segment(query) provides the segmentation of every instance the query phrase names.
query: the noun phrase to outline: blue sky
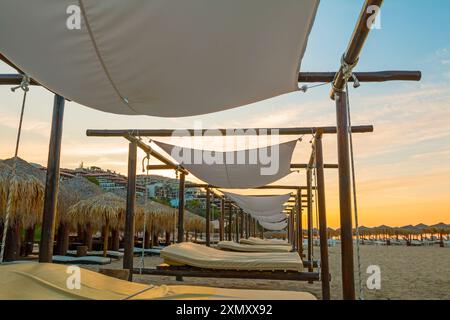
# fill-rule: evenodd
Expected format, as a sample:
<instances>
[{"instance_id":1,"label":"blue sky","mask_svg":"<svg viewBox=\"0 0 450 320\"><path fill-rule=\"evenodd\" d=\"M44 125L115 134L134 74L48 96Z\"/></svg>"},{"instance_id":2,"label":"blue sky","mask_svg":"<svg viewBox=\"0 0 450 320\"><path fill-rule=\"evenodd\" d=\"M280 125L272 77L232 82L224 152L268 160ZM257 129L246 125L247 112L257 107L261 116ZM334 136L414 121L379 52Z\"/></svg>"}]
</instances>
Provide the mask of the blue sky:
<instances>
[{"instance_id":1,"label":"blue sky","mask_svg":"<svg viewBox=\"0 0 450 320\"><path fill-rule=\"evenodd\" d=\"M417 0L385 0L381 14L381 29L372 31L366 44L357 70L366 71L398 69L423 71L423 80L419 83L400 82L379 84L364 84L357 90L350 90L353 124L373 124L376 130L373 134L355 137L356 157L360 190L361 222L366 225L387 224L398 225L418 222L435 223L445 219L450 224L450 167L450 35L450 0L421 1ZM90 109L71 102L67 103L64 125L62 167L75 167L82 161L87 165L95 165L126 172L126 142L116 139L87 138L84 131L89 128L173 128L194 127L194 121L201 119L204 127L282 127L335 125L334 103L328 98L329 86L302 93L295 93L235 109L195 118L169 119L142 116L136 117L112 115ZM334 71L338 68L341 55L345 50L363 3L363 0L322 0L302 65L302 71ZM20 154L25 159L42 164L46 162L53 95L40 88L33 88L30 93L25 118ZM12 157L21 96L4 87L0 89L0 158ZM327 176L327 183L330 224L337 226L337 174L331 171ZM336 160L336 146L334 137L327 137L325 147L327 162ZM294 162L305 162L309 156L309 145L305 143L296 148ZM281 182L291 183L304 182L304 173L291 175ZM11 72L8 67L0 64L0 73Z\"/></svg>"}]
</instances>

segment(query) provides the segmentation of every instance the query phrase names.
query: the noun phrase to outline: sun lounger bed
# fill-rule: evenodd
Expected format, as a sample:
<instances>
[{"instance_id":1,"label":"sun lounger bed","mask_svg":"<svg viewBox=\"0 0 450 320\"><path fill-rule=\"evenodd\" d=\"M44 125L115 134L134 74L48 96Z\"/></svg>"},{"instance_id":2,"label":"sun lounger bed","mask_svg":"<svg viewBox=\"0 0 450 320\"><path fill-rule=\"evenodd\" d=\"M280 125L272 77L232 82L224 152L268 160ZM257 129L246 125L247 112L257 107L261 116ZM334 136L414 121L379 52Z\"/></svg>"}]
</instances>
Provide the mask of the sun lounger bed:
<instances>
[{"instance_id":1,"label":"sun lounger bed","mask_svg":"<svg viewBox=\"0 0 450 320\"><path fill-rule=\"evenodd\" d=\"M161 248L163 247L152 247L154 248L144 249L144 255L151 255L149 256L155 255L159 256L162 249ZM134 249L133 253L137 255L141 255L143 249L138 247L134 247ZM124 252L124 249L119 249L120 253Z\"/></svg>"},{"instance_id":2,"label":"sun lounger bed","mask_svg":"<svg viewBox=\"0 0 450 320\"><path fill-rule=\"evenodd\" d=\"M271 245L286 246L291 247L292 245L285 241L281 240L268 240L256 238L249 237L251 238L245 239L241 239L240 242L241 244L254 245Z\"/></svg>"},{"instance_id":3,"label":"sun lounger bed","mask_svg":"<svg viewBox=\"0 0 450 320\"><path fill-rule=\"evenodd\" d=\"M192 243L184 242L167 247L161 251L161 256L165 263L153 269L142 269L136 268L132 271L136 273L156 275L196 277L227 278L271 279L282 280L315 281L319 280L319 273L307 272L303 272L303 263L298 254L294 252L282 253L248 253L224 251L215 249Z\"/></svg>"},{"instance_id":4,"label":"sun lounger bed","mask_svg":"<svg viewBox=\"0 0 450 320\"><path fill-rule=\"evenodd\" d=\"M107 253L107 257L116 259L120 259L124 256L123 252L113 251L108 250ZM96 256L103 257L103 251L91 251L87 253L87 256ZM68 256L75 256L77 255L77 251L75 250L68 250L67 253Z\"/></svg>"},{"instance_id":5,"label":"sun lounger bed","mask_svg":"<svg viewBox=\"0 0 450 320\"><path fill-rule=\"evenodd\" d=\"M222 250L234 251L237 252L291 252L292 248L288 246L272 245L251 245L239 243L232 241L222 241L218 243L217 247Z\"/></svg>"},{"instance_id":6,"label":"sun lounger bed","mask_svg":"<svg viewBox=\"0 0 450 320\"><path fill-rule=\"evenodd\" d=\"M90 264L103 265L111 263L111 258L100 257L96 256L89 256L79 257L63 256L56 255L52 258L53 263L64 264Z\"/></svg>"},{"instance_id":7,"label":"sun lounger bed","mask_svg":"<svg viewBox=\"0 0 450 320\"><path fill-rule=\"evenodd\" d=\"M225 289L190 286L153 286L125 281L110 277L88 270L81 268L81 274L80 278L81 284L80 289L69 289L67 285L69 275L65 266L53 264L28 262L19 264L6 264L0 266L0 300L10 300L14 299L29 300L65 300L70 299L74 300L83 299L110 300L233 300L317 300L314 296L308 293L300 292L294 292L255 290Z\"/></svg>"}]
</instances>

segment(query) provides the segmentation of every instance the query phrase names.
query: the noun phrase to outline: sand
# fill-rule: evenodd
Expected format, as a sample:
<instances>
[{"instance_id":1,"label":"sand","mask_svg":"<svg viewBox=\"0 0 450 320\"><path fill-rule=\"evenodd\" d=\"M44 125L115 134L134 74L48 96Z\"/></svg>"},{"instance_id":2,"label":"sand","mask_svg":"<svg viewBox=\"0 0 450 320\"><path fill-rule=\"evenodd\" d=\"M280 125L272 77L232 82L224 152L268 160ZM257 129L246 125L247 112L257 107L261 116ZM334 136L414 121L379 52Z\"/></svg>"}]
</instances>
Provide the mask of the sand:
<instances>
[{"instance_id":1,"label":"sand","mask_svg":"<svg viewBox=\"0 0 450 320\"><path fill-rule=\"evenodd\" d=\"M378 299L409 300L427 299L436 300L450 300L450 248L428 247L401 247L361 246L362 274L365 299L370 300ZM304 282L239 279L193 278L184 278L184 282L178 282L172 277L168 277L140 275L134 275L134 281L144 283L157 285L166 284L180 284L210 286L228 288L263 289L298 291L304 291L309 292L320 298L322 293L320 283L309 284ZM330 262L330 272L332 276L331 289L332 299L341 299L340 252L340 247L329 248ZM365 284L367 279L370 275L365 273L368 265L378 265L381 270L381 290L368 290ZM162 259L158 257L145 257L145 267L153 267L161 263ZM110 268L122 268L122 260L103 267ZM135 258L135 267L140 266L140 258ZM98 269L98 266L82 266L91 269ZM315 254L319 254L317 247Z\"/></svg>"}]
</instances>

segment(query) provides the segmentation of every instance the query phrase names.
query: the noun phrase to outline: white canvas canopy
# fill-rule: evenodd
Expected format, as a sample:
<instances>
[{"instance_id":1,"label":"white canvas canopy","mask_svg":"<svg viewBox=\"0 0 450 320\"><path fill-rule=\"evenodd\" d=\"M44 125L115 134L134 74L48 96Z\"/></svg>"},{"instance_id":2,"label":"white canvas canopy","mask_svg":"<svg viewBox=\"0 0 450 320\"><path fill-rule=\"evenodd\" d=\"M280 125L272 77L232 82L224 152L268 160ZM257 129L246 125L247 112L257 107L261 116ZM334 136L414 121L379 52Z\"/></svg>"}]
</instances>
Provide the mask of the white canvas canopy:
<instances>
[{"instance_id":1,"label":"white canvas canopy","mask_svg":"<svg viewBox=\"0 0 450 320\"><path fill-rule=\"evenodd\" d=\"M223 152L193 149L168 144L158 141L154 141L156 144L196 177L209 184L217 187L231 189L239 189L254 188L267 185L276 181L286 176L291 173L290 165L293 152L296 146L297 140L265 148L259 148L246 150ZM271 155L266 158L261 155ZM270 208L265 208L264 211L271 210ZM266 160L270 158L270 163Z\"/></svg>"},{"instance_id":2,"label":"white canvas canopy","mask_svg":"<svg viewBox=\"0 0 450 320\"><path fill-rule=\"evenodd\" d=\"M265 217L273 216L279 214L283 211L284 205L290 198L291 194L278 195L272 196L255 196L241 195L233 193L221 191L225 194L226 198L227 197L234 201L240 207L246 212L254 216L267 216Z\"/></svg>"},{"instance_id":3,"label":"white canvas canopy","mask_svg":"<svg viewBox=\"0 0 450 320\"><path fill-rule=\"evenodd\" d=\"M110 0L106 1L90 0L2 0L0 14L0 52L26 73L44 86L66 98L89 107L111 113L171 117L189 116L220 111L252 103L298 90L298 73L320 0L170 0Z\"/></svg>"},{"instance_id":4,"label":"white canvas canopy","mask_svg":"<svg viewBox=\"0 0 450 320\"><path fill-rule=\"evenodd\" d=\"M287 226L287 221L285 221L277 223L271 223L259 221L259 223L264 229L272 231L279 231L284 230Z\"/></svg>"},{"instance_id":5,"label":"white canvas canopy","mask_svg":"<svg viewBox=\"0 0 450 320\"><path fill-rule=\"evenodd\" d=\"M251 216L257 220L257 221L262 222L274 223L281 222L287 219L285 214L275 214L277 215L269 216L253 216L253 215Z\"/></svg>"}]
</instances>

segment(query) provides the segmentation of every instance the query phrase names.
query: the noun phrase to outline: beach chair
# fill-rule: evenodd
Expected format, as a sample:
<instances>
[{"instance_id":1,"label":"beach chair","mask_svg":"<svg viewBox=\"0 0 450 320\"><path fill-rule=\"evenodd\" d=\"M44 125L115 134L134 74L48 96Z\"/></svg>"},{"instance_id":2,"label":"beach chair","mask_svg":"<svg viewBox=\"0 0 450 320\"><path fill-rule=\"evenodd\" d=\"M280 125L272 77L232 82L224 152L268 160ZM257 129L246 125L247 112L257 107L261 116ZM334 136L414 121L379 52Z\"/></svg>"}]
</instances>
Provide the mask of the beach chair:
<instances>
[{"instance_id":1,"label":"beach chair","mask_svg":"<svg viewBox=\"0 0 450 320\"><path fill-rule=\"evenodd\" d=\"M75 300L79 299L112 300L317 300L312 294L303 292L293 292L269 290L257 290L227 289L192 286L156 286L130 282L111 277L82 268L79 269L80 286L75 290L69 287L67 280L69 275L66 266L44 263L27 262L5 264L0 266L0 300L11 300L15 299L26 300Z\"/></svg>"},{"instance_id":2,"label":"beach chair","mask_svg":"<svg viewBox=\"0 0 450 320\"><path fill-rule=\"evenodd\" d=\"M108 258L119 259L123 258L123 252L115 251L108 250L106 255ZM86 256L92 256L103 257L103 251L89 251ZM75 250L68 250L67 252L67 256L77 257L77 251Z\"/></svg>"},{"instance_id":3,"label":"beach chair","mask_svg":"<svg viewBox=\"0 0 450 320\"><path fill-rule=\"evenodd\" d=\"M218 243L217 248L223 250L239 252L292 252L292 247L281 245L250 245L236 242L232 241L222 241Z\"/></svg>"},{"instance_id":4,"label":"beach chair","mask_svg":"<svg viewBox=\"0 0 450 320\"><path fill-rule=\"evenodd\" d=\"M297 252L255 253L248 253L224 251L187 242L184 242L167 247L161 251L161 257L164 258L164 263L155 268L135 268L132 273L137 273L151 275L184 277L229 278L285 280L314 282L319 280L319 273L311 272L303 272L304 265Z\"/></svg>"}]
</instances>

